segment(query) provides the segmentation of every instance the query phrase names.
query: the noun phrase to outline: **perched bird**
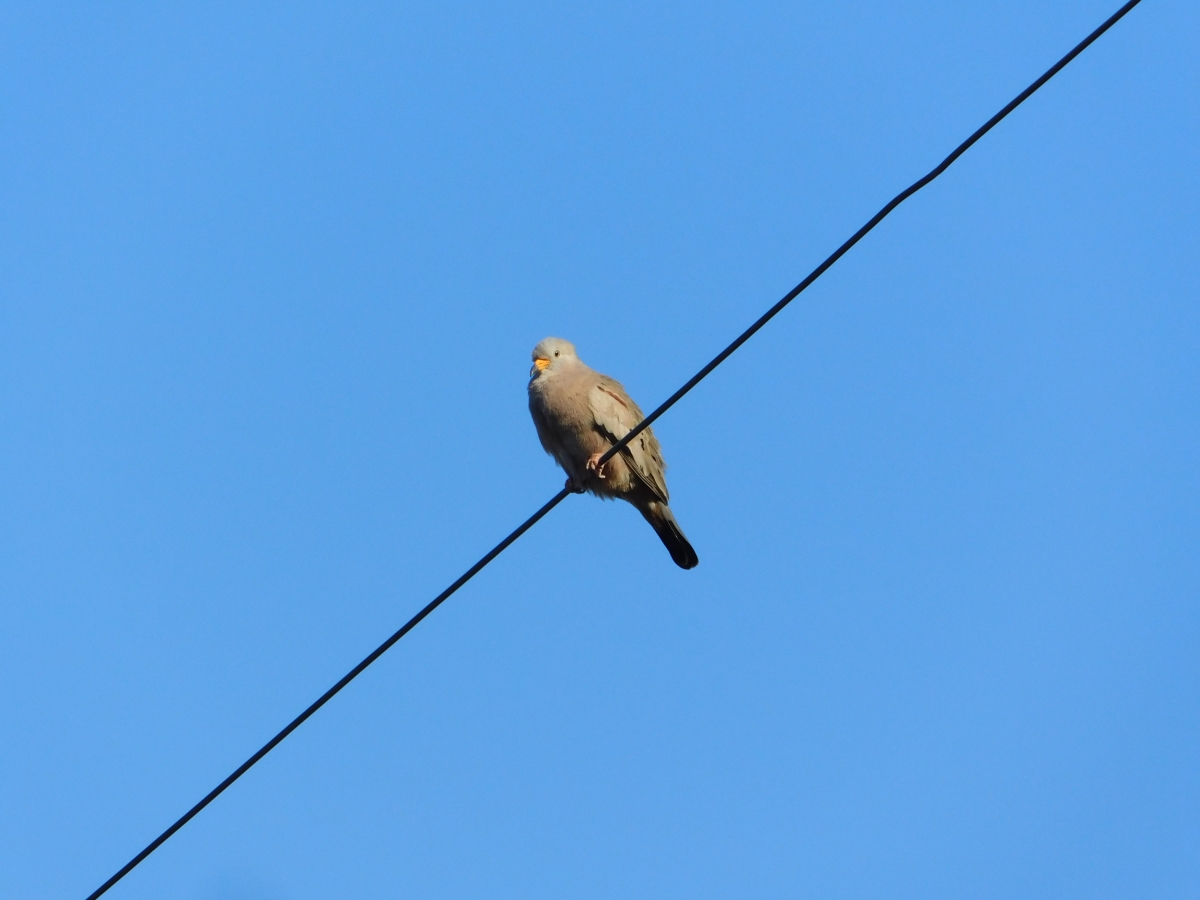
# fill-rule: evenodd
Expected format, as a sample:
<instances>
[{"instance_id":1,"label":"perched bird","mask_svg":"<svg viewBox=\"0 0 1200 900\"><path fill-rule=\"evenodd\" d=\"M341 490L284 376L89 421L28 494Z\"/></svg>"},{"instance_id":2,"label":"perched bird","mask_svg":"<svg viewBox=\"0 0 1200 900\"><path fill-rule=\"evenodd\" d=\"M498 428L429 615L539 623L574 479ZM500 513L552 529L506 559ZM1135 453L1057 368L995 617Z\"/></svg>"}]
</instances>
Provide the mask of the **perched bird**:
<instances>
[{"instance_id":1,"label":"perched bird","mask_svg":"<svg viewBox=\"0 0 1200 900\"><path fill-rule=\"evenodd\" d=\"M590 368L578 358L575 347L564 339L548 337L535 346L528 390L530 410L542 445L568 475L567 486L579 492L587 491L603 498L618 498L630 502L656 531L675 563L686 570L698 565L698 556L682 532L669 506L664 463L658 441L647 427L614 457L601 466L598 460L645 417L620 383Z\"/></svg>"}]
</instances>

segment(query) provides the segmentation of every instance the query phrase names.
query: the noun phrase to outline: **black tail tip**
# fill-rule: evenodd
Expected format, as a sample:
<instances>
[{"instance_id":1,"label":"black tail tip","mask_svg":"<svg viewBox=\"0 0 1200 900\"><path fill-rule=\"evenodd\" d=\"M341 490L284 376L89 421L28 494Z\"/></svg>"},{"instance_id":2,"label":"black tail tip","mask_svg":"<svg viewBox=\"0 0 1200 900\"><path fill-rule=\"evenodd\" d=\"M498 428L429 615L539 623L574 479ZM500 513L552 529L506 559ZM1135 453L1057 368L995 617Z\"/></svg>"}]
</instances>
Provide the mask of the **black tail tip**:
<instances>
[{"instance_id":1,"label":"black tail tip","mask_svg":"<svg viewBox=\"0 0 1200 900\"><path fill-rule=\"evenodd\" d=\"M696 567L699 562L698 555L679 527L673 516L668 513L665 517L660 527L655 527L656 531L669 552L673 561L681 568L686 570Z\"/></svg>"},{"instance_id":2,"label":"black tail tip","mask_svg":"<svg viewBox=\"0 0 1200 900\"><path fill-rule=\"evenodd\" d=\"M687 541L683 539L682 547L669 547L672 559L679 567L686 570L691 569L697 566L699 562L697 554Z\"/></svg>"},{"instance_id":3,"label":"black tail tip","mask_svg":"<svg viewBox=\"0 0 1200 900\"><path fill-rule=\"evenodd\" d=\"M696 567L699 562L698 556L679 526L672 512L665 503L654 502L638 509L649 523L669 552L672 559L680 568L689 569Z\"/></svg>"}]
</instances>

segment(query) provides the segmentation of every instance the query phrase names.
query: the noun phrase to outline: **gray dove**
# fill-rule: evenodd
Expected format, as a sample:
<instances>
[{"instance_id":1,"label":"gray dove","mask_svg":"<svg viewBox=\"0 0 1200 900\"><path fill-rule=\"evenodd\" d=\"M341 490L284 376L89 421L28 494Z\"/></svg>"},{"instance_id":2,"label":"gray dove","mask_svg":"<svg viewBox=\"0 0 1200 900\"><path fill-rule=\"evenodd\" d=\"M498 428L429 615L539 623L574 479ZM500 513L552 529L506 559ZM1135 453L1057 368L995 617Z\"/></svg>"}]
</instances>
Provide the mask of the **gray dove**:
<instances>
[{"instance_id":1,"label":"gray dove","mask_svg":"<svg viewBox=\"0 0 1200 900\"><path fill-rule=\"evenodd\" d=\"M591 369L577 357L575 346L563 339L548 337L535 346L528 390L530 410L542 445L568 475L567 485L578 492L587 491L604 499L619 498L631 503L655 530L676 564L687 570L699 564L697 555L680 528L669 506L664 463L658 441L649 427L601 467L598 460L645 417L620 383Z\"/></svg>"}]
</instances>

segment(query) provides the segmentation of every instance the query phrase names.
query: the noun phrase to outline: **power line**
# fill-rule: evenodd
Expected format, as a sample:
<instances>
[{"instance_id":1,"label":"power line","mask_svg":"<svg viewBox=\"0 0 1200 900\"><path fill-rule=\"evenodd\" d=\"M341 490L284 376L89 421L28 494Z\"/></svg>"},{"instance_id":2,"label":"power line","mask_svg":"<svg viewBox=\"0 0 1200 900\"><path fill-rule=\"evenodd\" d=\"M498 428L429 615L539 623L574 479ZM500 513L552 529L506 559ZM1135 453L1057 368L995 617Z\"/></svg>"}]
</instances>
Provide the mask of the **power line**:
<instances>
[{"instance_id":1,"label":"power line","mask_svg":"<svg viewBox=\"0 0 1200 900\"><path fill-rule=\"evenodd\" d=\"M968 149L1140 2L1140 0L1129 1L964 141L931 171L897 195L804 279L670 397L619 441L598 461L597 468L610 459L686 394L818 278L872 229L906 199L927 185L942 173Z\"/></svg>"},{"instance_id":2,"label":"power line","mask_svg":"<svg viewBox=\"0 0 1200 900\"><path fill-rule=\"evenodd\" d=\"M1137 5L1142 0L1130 0L964 141L930 172L897 195L795 287L602 456L597 465L603 465L693 388L818 278L900 204L940 175L968 149ZM89 896L86 900L96 900L138 865L362 672L571 493L570 488L565 487L400 628L225 779Z\"/></svg>"}]
</instances>

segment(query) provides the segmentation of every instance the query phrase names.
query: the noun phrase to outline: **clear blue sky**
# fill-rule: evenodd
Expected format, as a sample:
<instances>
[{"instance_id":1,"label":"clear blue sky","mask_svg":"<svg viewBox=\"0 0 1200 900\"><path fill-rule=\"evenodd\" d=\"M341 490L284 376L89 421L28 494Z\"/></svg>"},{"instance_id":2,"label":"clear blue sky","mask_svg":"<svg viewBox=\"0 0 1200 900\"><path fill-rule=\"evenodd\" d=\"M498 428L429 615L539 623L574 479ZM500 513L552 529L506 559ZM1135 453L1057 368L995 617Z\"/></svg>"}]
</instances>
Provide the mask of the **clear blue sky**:
<instances>
[{"instance_id":1,"label":"clear blue sky","mask_svg":"<svg viewBox=\"0 0 1200 900\"><path fill-rule=\"evenodd\" d=\"M5 4L0 11L0 728L0 896L81 899L557 489L563 477L538 445L524 399L531 346L553 333L651 409L860 225L1113 11L1118 0L807 4ZM928 189L906 205L658 424L676 512L702 563L681 572L632 508L572 497L110 893L131 900L305 900L309 898L1177 898L1200 895L1200 165L1200 6L1183 0L1148 0Z\"/></svg>"}]
</instances>

